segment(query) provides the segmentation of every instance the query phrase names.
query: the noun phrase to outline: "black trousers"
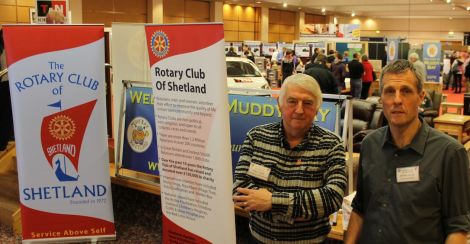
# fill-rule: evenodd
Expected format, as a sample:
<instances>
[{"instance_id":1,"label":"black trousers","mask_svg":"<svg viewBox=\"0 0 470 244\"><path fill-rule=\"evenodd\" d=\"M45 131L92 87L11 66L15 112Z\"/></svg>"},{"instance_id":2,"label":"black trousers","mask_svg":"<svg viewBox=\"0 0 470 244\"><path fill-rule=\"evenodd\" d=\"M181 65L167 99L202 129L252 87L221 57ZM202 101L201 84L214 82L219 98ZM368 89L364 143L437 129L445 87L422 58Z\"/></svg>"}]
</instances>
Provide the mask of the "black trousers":
<instances>
[{"instance_id":1,"label":"black trousers","mask_svg":"<svg viewBox=\"0 0 470 244\"><path fill-rule=\"evenodd\" d=\"M8 82L0 82L0 151L4 151L9 141L12 137L13 133L13 125L12 112L10 94Z\"/></svg>"},{"instance_id":2,"label":"black trousers","mask_svg":"<svg viewBox=\"0 0 470 244\"><path fill-rule=\"evenodd\" d=\"M462 78L462 74L454 74L454 80L455 88L453 85L453 88L456 93L460 93L462 88L462 84L461 82Z\"/></svg>"},{"instance_id":3,"label":"black trousers","mask_svg":"<svg viewBox=\"0 0 470 244\"><path fill-rule=\"evenodd\" d=\"M362 84L361 99L365 99L369 96L369 92L371 84L372 83L363 82Z\"/></svg>"}]
</instances>

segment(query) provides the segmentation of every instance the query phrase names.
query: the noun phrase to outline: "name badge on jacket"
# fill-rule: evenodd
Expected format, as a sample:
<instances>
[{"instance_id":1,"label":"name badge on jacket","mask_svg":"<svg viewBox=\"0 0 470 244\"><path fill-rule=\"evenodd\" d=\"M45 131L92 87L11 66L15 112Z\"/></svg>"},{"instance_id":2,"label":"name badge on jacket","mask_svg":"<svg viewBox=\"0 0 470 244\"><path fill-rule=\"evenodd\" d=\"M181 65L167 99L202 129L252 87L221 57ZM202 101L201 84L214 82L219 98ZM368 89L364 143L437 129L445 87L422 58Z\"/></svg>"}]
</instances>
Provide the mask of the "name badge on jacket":
<instances>
[{"instance_id":1,"label":"name badge on jacket","mask_svg":"<svg viewBox=\"0 0 470 244\"><path fill-rule=\"evenodd\" d=\"M396 169L396 173L397 183L411 182L415 182L420 181L419 172L419 166L411 166L409 167L404 167L398 168Z\"/></svg>"},{"instance_id":2,"label":"name badge on jacket","mask_svg":"<svg viewBox=\"0 0 470 244\"><path fill-rule=\"evenodd\" d=\"M262 180L267 181L270 173L271 169L267 167L254 163L250 163L249 169L247 173L249 175Z\"/></svg>"}]
</instances>

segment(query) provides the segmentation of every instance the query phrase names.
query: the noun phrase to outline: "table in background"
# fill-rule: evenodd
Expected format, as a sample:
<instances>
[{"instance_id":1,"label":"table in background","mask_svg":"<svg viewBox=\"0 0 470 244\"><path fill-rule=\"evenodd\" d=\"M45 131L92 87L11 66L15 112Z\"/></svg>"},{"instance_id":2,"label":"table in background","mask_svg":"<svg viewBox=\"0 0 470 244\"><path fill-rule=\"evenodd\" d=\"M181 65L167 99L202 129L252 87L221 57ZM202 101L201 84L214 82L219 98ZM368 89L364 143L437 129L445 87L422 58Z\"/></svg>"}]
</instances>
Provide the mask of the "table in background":
<instances>
[{"instance_id":1,"label":"table in background","mask_svg":"<svg viewBox=\"0 0 470 244\"><path fill-rule=\"evenodd\" d=\"M463 134L470 130L470 116L453 114L443 114L433 120L435 128L449 135L457 137L457 140L462 143L463 143Z\"/></svg>"},{"instance_id":2,"label":"table in background","mask_svg":"<svg viewBox=\"0 0 470 244\"><path fill-rule=\"evenodd\" d=\"M448 113L448 108L456 108L456 113L454 114L462 115L463 103L456 103L446 102L442 102L441 104L442 110L442 114L450 113L449 111Z\"/></svg>"}]
</instances>

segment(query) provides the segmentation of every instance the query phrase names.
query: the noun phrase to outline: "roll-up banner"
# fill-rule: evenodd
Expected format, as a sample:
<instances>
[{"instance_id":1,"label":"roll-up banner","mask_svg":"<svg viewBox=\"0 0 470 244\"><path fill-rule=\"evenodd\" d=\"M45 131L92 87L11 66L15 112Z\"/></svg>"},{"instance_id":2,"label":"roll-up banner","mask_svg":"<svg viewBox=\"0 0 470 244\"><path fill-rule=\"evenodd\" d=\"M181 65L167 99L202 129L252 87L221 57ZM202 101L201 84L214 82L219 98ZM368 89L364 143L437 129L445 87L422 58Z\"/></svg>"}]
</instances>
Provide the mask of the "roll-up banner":
<instances>
[{"instance_id":1,"label":"roll-up banner","mask_svg":"<svg viewBox=\"0 0 470 244\"><path fill-rule=\"evenodd\" d=\"M440 74L441 48L441 43L439 42L425 42L423 45L423 61L426 67L427 77L427 81L435 82L439 82L440 78Z\"/></svg>"},{"instance_id":2,"label":"roll-up banner","mask_svg":"<svg viewBox=\"0 0 470 244\"><path fill-rule=\"evenodd\" d=\"M158 167L155 123L154 104L154 100L152 88L148 87L131 87L126 90L125 97L126 107L124 131L122 168L124 168L159 176Z\"/></svg>"},{"instance_id":3,"label":"roll-up banner","mask_svg":"<svg viewBox=\"0 0 470 244\"><path fill-rule=\"evenodd\" d=\"M398 59L398 49L399 39L388 39L387 44L387 63L390 63Z\"/></svg>"},{"instance_id":4,"label":"roll-up banner","mask_svg":"<svg viewBox=\"0 0 470 244\"><path fill-rule=\"evenodd\" d=\"M111 239L115 239L115 233L109 172L109 164L106 129L104 55L104 26L97 25L3 25L10 81L17 155L23 242L45 242Z\"/></svg>"},{"instance_id":5,"label":"roll-up banner","mask_svg":"<svg viewBox=\"0 0 470 244\"><path fill-rule=\"evenodd\" d=\"M153 88L155 96L155 117L158 134L157 139L162 200L163 224L163 243L235 243L235 228L234 209L232 199L232 172L230 160L230 136L226 74L226 67L224 53L224 32L222 23L213 23L209 24L146 25L146 33Z\"/></svg>"}]
</instances>

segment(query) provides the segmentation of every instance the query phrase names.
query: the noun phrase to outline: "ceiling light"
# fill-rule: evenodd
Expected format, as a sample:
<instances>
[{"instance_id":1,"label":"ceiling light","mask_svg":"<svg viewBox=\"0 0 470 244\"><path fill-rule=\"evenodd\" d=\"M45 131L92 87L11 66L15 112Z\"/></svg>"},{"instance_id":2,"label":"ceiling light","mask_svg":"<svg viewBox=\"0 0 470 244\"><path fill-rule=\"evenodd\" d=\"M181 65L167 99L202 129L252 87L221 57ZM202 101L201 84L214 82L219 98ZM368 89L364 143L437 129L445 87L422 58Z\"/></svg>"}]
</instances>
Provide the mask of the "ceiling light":
<instances>
[{"instance_id":1,"label":"ceiling light","mask_svg":"<svg viewBox=\"0 0 470 244\"><path fill-rule=\"evenodd\" d=\"M351 16L354 17L355 15L354 11L353 13L352 11Z\"/></svg>"},{"instance_id":2,"label":"ceiling light","mask_svg":"<svg viewBox=\"0 0 470 244\"><path fill-rule=\"evenodd\" d=\"M324 8L322 8L321 11L323 13L327 10Z\"/></svg>"},{"instance_id":3,"label":"ceiling light","mask_svg":"<svg viewBox=\"0 0 470 244\"><path fill-rule=\"evenodd\" d=\"M256 1L256 4L261 4L261 1Z\"/></svg>"},{"instance_id":4,"label":"ceiling light","mask_svg":"<svg viewBox=\"0 0 470 244\"><path fill-rule=\"evenodd\" d=\"M466 10L469 11L470 11L470 7L467 7Z\"/></svg>"},{"instance_id":5,"label":"ceiling light","mask_svg":"<svg viewBox=\"0 0 470 244\"><path fill-rule=\"evenodd\" d=\"M283 7L287 7L287 3L283 3Z\"/></svg>"},{"instance_id":6,"label":"ceiling light","mask_svg":"<svg viewBox=\"0 0 470 244\"><path fill-rule=\"evenodd\" d=\"M299 7L297 8L300 10L303 8Z\"/></svg>"},{"instance_id":7,"label":"ceiling light","mask_svg":"<svg viewBox=\"0 0 470 244\"><path fill-rule=\"evenodd\" d=\"M449 31L448 34L450 35L454 35L454 32L453 31Z\"/></svg>"},{"instance_id":8,"label":"ceiling light","mask_svg":"<svg viewBox=\"0 0 470 244\"><path fill-rule=\"evenodd\" d=\"M376 33L379 34L380 32L380 30L376 30Z\"/></svg>"},{"instance_id":9,"label":"ceiling light","mask_svg":"<svg viewBox=\"0 0 470 244\"><path fill-rule=\"evenodd\" d=\"M430 2L433 2L433 0L430 0Z\"/></svg>"},{"instance_id":10,"label":"ceiling light","mask_svg":"<svg viewBox=\"0 0 470 244\"><path fill-rule=\"evenodd\" d=\"M447 4L451 3L451 0L446 0L446 3L449 3Z\"/></svg>"}]
</instances>

